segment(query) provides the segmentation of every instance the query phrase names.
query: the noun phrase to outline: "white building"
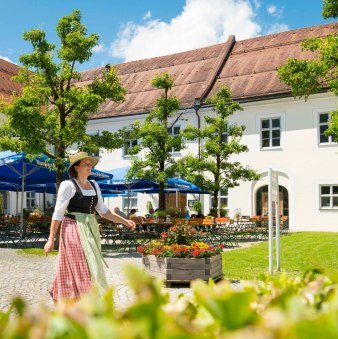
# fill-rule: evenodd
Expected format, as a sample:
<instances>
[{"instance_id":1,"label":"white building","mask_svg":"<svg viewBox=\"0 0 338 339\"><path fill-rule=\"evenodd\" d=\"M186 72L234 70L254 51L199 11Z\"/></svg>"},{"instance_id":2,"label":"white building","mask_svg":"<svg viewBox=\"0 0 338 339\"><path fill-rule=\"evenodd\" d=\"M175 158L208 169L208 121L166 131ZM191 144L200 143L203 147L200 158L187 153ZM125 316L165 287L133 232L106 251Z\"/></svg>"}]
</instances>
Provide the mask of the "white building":
<instances>
[{"instance_id":1,"label":"white building","mask_svg":"<svg viewBox=\"0 0 338 339\"><path fill-rule=\"evenodd\" d=\"M115 131L138 120L143 121L161 92L151 87L150 81L156 73L168 72L174 77L175 85L170 94L174 94L180 99L184 120L178 121L175 132L185 127L187 121L197 127L199 115L201 127L204 122L203 116L212 114L212 107L204 104L206 98L216 92L225 83L230 89L234 99L240 103L244 110L233 115L230 121L247 126L241 143L248 145L249 152L240 155L236 158L243 164L247 164L261 174L261 179L256 182L244 182L239 186L223 193L222 202L228 205L230 217L239 209L242 215L267 215L267 172L269 167L278 172L280 204L280 214L289 216L289 225L292 230L338 231L338 145L323 134L328 124L328 112L337 107L337 97L326 91L310 96L307 101L293 98L288 86L280 82L276 70L290 58L313 58L312 53L301 51L300 42L306 38L324 36L338 31L336 22L236 42L232 35L226 43L177 54L116 65L117 71L128 91L125 103L106 102L91 118L88 124L87 132L96 133L104 130ZM102 170L109 170L129 166L130 160L126 154L126 149L119 149L110 153L100 152L101 159L98 168ZM158 197L139 194L133 198L139 209L139 213L145 213L147 201L152 201L156 207ZM175 157L180 157L189 152L198 153L198 141L187 143L187 149L173 153ZM101 68L83 72L82 83L86 84L103 71ZM210 196L203 195L201 199L204 207L204 213L208 213L210 206ZM111 207L118 205L122 207L123 197L109 199L108 203ZM188 195L186 204L199 197Z\"/></svg>"}]
</instances>

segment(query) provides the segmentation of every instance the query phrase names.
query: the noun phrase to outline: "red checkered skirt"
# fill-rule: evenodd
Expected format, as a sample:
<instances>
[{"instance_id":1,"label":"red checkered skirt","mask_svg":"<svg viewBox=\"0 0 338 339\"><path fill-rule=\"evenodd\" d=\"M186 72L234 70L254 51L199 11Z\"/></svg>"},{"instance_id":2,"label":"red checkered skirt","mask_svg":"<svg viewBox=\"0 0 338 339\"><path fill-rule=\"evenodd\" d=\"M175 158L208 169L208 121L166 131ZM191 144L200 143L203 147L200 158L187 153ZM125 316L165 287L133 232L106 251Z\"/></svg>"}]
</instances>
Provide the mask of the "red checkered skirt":
<instances>
[{"instance_id":1,"label":"red checkered skirt","mask_svg":"<svg viewBox=\"0 0 338 339\"><path fill-rule=\"evenodd\" d=\"M54 301L65 299L78 300L82 294L90 292L92 285L90 273L83 249L82 248L77 225L76 220L66 217L64 217L61 225L59 251L59 258L56 276L49 291Z\"/></svg>"}]
</instances>

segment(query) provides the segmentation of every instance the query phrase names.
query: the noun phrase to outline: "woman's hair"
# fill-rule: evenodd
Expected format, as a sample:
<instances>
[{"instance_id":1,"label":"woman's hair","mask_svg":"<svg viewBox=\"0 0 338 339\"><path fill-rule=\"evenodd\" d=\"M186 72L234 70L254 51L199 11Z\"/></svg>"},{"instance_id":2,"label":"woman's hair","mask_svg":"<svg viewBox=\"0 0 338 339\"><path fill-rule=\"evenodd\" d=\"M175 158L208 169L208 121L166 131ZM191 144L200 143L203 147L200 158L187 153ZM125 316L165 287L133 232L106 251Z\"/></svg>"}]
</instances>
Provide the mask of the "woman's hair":
<instances>
[{"instance_id":1,"label":"woman's hair","mask_svg":"<svg viewBox=\"0 0 338 339\"><path fill-rule=\"evenodd\" d=\"M132 214L136 213L136 209L131 209L130 214Z\"/></svg>"},{"instance_id":2,"label":"woman's hair","mask_svg":"<svg viewBox=\"0 0 338 339\"><path fill-rule=\"evenodd\" d=\"M68 171L70 177L73 178L77 178L78 174L76 170L75 171L75 166L79 166L80 162L82 161L80 160L78 161L71 166Z\"/></svg>"}]
</instances>

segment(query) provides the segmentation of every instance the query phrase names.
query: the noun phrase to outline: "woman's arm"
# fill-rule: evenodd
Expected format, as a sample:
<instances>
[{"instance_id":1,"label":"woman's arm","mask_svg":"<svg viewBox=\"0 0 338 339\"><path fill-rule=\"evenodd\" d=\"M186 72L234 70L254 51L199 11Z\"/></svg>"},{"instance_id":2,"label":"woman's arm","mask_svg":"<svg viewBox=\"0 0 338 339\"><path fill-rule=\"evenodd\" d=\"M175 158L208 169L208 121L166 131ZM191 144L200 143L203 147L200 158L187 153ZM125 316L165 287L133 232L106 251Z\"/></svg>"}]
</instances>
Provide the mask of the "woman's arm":
<instances>
[{"instance_id":1,"label":"woman's arm","mask_svg":"<svg viewBox=\"0 0 338 339\"><path fill-rule=\"evenodd\" d=\"M56 220L52 220L50 230L50 234L47 242L44 247L44 251L46 255L54 249L54 244L55 236L61 222L62 221Z\"/></svg>"},{"instance_id":2,"label":"woman's arm","mask_svg":"<svg viewBox=\"0 0 338 339\"><path fill-rule=\"evenodd\" d=\"M123 224L128 227L132 230L134 230L136 226L134 222L131 220L126 219L122 217L114 212L112 212L109 210L105 213L100 215L103 217L115 223Z\"/></svg>"}]
</instances>

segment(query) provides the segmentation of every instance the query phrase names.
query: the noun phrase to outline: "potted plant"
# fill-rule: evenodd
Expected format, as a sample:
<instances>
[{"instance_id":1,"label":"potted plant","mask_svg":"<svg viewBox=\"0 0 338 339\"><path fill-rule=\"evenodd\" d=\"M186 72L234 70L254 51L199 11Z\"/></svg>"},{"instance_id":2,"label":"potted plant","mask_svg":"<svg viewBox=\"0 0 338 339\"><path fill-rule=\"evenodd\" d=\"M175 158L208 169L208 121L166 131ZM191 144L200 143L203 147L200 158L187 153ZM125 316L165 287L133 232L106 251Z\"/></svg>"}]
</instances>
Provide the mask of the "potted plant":
<instances>
[{"instance_id":1,"label":"potted plant","mask_svg":"<svg viewBox=\"0 0 338 339\"><path fill-rule=\"evenodd\" d=\"M202 203L198 200L196 200L193 204L193 210L196 212L202 211Z\"/></svg>"},{"instance_id":2,"label":"potted plant","mask_svg":"<svg viewBox=\"0 0 338 339\"><path fill-rule=\"evenodd\" d=\"M223 276L221 254L223 247L221 244L217 246L207 244L207 243L194 241L196 234L196 230L190 226L185 224L178 224L171 227L168 231L161 234L160 240L154 240L147 244L137 248L138 252L142 254L144 267L148 270L151 275L159 277L163 279L167 286L174 282L186 283L196 279L209 280L209 278L216 280Z\"/></svg>"},{"instance_id":3,"label":"potted plant","mask_svg":"<svg viewBox=\"0 0 338 339\"><path fill-rule=\"evenodd\" d=\"M154 213L154 217L158 219L160 221L164 221L165 219L167 214L166 211L162 210L158 210Z\"/></svg>"}]
</instances>

